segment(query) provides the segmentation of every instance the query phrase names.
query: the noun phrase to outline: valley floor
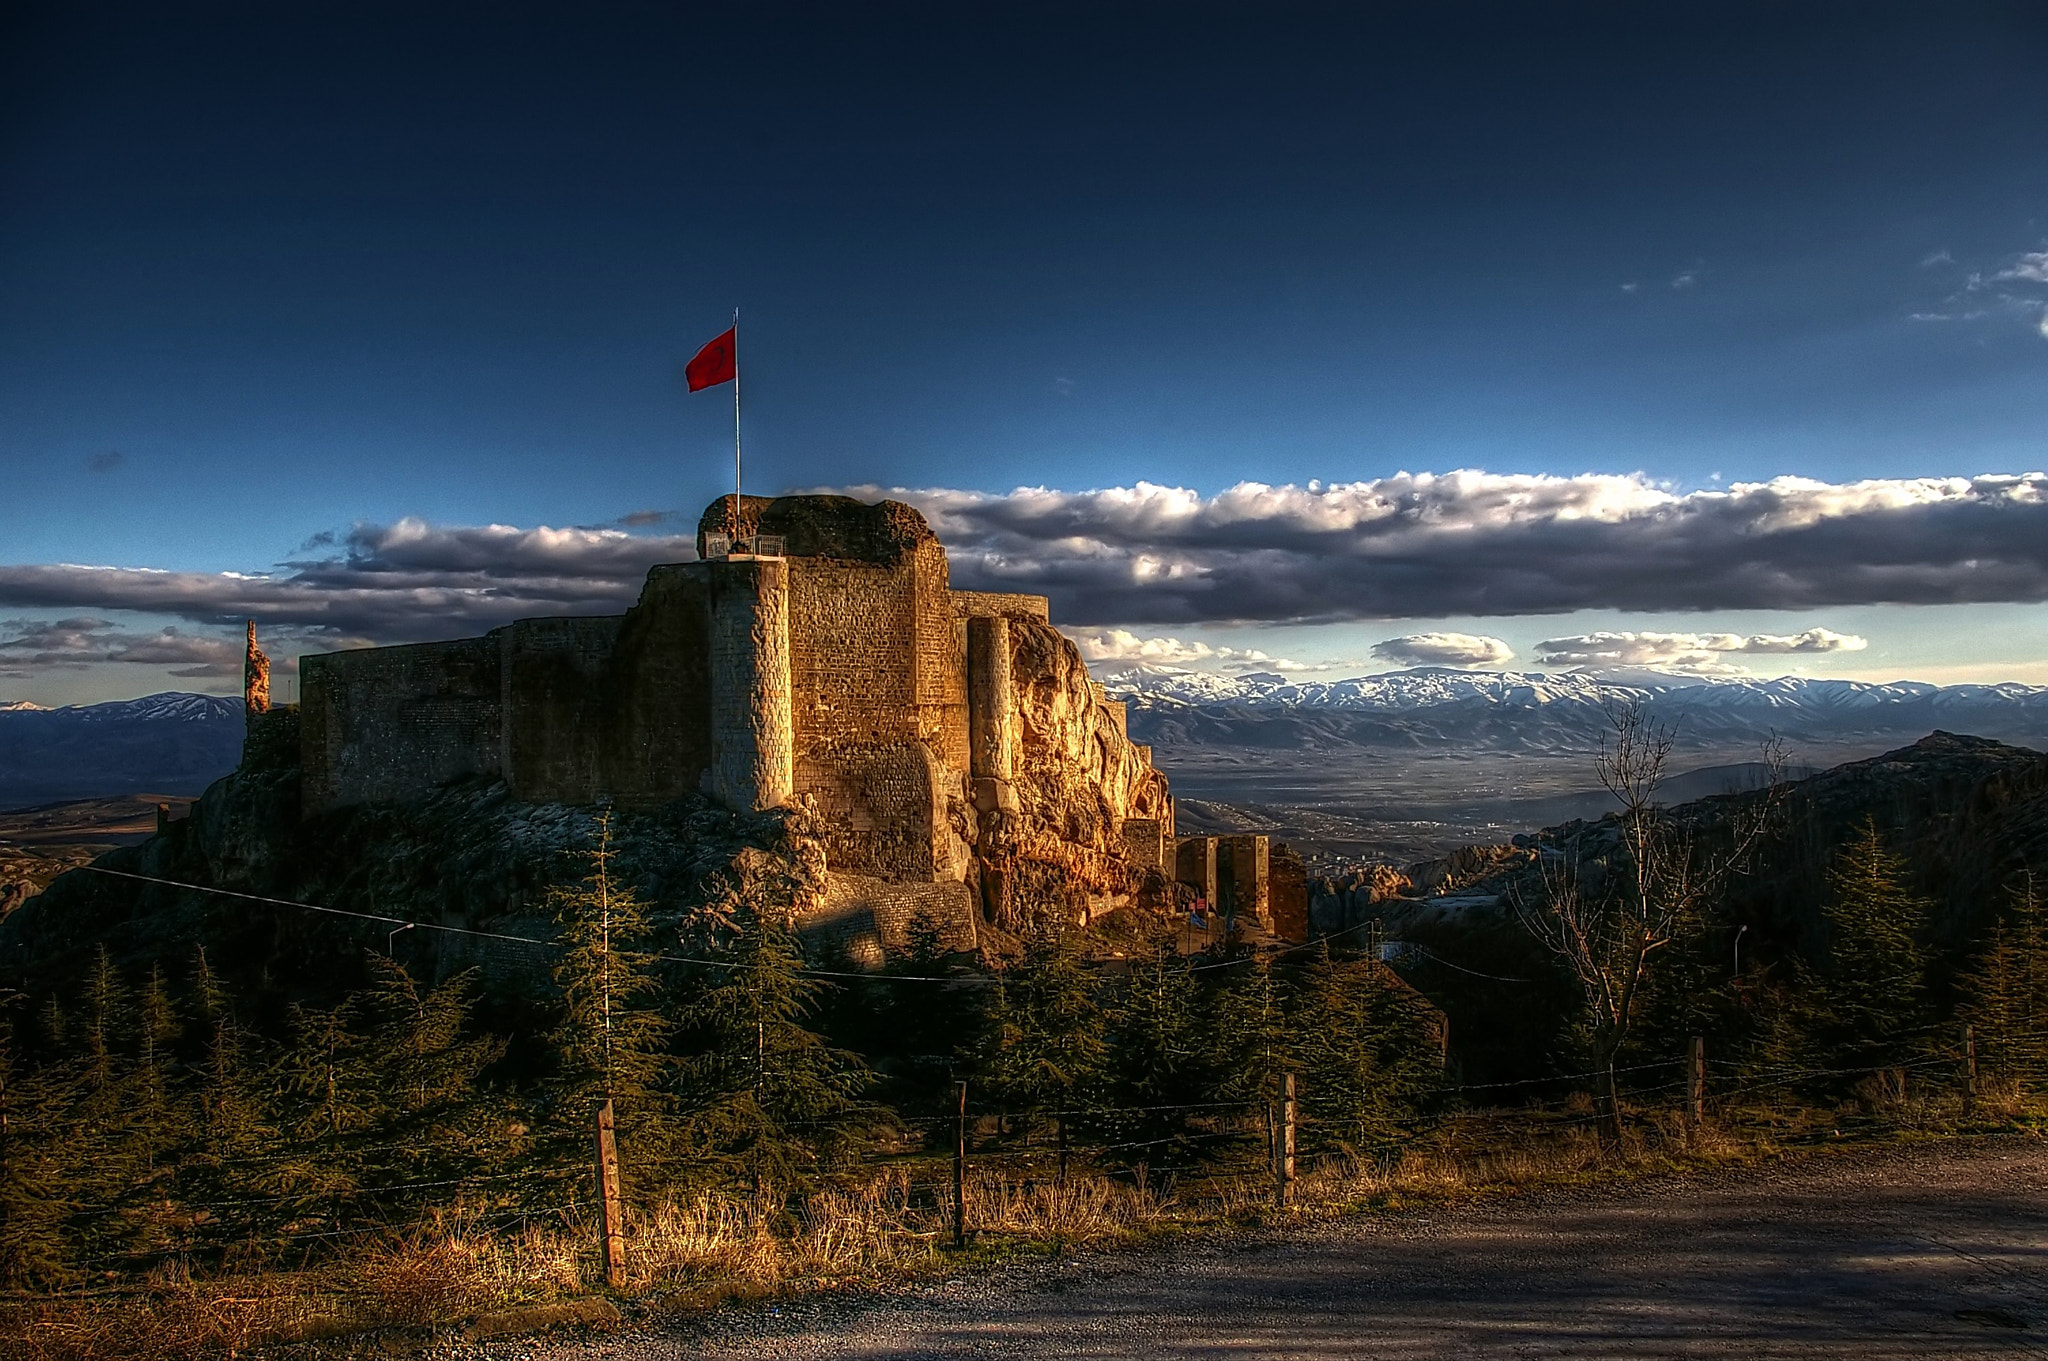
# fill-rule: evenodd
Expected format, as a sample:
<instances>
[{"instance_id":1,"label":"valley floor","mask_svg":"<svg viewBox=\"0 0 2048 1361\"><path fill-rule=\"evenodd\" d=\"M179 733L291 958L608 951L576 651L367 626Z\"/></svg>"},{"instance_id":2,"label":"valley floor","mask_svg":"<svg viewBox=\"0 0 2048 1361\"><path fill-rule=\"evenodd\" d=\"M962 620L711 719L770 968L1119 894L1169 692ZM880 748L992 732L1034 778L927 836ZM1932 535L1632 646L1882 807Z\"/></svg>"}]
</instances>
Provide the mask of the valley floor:
<instances>
[{"instance_id":1,"label":"valley floor","mask_svg":"<svg viewBox=\"0 0 2048 1361\"><path fill-rule=\"evenodd\" d=\"M547 1347L525 1342L487 1353L573 1361L973 1357L1405 1358L1450 1356L1955 1358L2048 1354L2048 1150L2032 1139L1856 1151L1635 1185L1564 1189L1406 1214L1377 1214L1248 1238L1196 1240L1167 1251L1079 1255L854 1302L813 1301L756 1307L666 1332Z\"/></svg>"}]
</instances>

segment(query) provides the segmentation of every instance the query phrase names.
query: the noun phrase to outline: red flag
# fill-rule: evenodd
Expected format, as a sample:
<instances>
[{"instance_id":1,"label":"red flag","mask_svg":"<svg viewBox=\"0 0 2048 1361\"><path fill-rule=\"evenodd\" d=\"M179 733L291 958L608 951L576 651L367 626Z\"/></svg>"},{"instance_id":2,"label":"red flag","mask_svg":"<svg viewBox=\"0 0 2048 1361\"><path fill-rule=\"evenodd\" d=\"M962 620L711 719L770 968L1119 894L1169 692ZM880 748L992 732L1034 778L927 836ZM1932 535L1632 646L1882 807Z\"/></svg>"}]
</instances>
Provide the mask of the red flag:
<instances>
[{"instance_id":1,"label":"red flag","mask_svg":"<svg viewBox=\"0 0 2048 1361\"><path fill-rule=\"evenodd\" d=\"M693 392L736 379L737 345L736 326L707 343L686 366L685 373L688 389Z\"/></svg>"}]
</instances>

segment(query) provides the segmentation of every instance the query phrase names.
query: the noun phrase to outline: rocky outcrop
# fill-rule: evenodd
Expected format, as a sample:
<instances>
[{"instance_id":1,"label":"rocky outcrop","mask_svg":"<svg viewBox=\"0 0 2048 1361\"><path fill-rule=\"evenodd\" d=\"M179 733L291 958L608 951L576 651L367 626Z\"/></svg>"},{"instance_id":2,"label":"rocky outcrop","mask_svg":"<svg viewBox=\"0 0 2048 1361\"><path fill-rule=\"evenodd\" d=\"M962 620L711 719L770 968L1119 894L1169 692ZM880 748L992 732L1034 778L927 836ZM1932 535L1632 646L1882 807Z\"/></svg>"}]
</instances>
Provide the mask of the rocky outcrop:
<instances>
[{"instance_id":1,"label":"rocky outcrop","mask_svg":"<svg viewBox=\"0 0 2048 1361\"><path fill-rule=\"evenodd\" d=\"M270 708L270 659L257 643L255 620L247 621L244 679L244 707L250 716L266 713Z\"/></svg>"},{"instance_id":2,"label":"rocky outcrop","mask_svg":"<svg viewBox=\"0 0 2048 1361\"><path fill-rule=\"evenodd\" d=\"M1011 677L1017 708L1016 758L1010 783L1015 805L986 811L978 844L992 921L1013 932L1050 919L1085 923L1103 912L1127 905L1148 889L1147 875L1126 857L1123 826L1130 819L1172 820L1165 777L1151 767L1147 752L1125 736L1121 706L1108 701L1072 643L1043 621L1017 619L1010 621Z\"/></svg>"}]
</instances>

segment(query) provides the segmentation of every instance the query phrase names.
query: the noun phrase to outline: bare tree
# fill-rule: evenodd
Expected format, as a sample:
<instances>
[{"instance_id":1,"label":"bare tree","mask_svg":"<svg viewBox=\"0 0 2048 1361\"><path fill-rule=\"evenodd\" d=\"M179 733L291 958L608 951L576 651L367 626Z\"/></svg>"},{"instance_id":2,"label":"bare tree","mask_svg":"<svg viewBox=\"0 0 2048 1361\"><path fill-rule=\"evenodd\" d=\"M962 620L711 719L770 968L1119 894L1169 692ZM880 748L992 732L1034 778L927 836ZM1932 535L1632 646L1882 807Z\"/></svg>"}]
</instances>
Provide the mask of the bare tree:
<instances>
[{"instance_id":1,"label":"bare tree","mask_svg":"<svg viewBox=\"0 0 2048 1361\"><path fill-rule=\"evenodd\" d=\"M1562 958L1581 988L1595 1069L1600 1076L1610 1133L1619 1138L1622 1127L1615 1068L1617 1055L1629 1039L1661 957L1705 906L1721 896L1730 877L1743 871L1780 800L1785 749L1774 735L1762 747L1767 784L1762 798L1735 809L1710 848L1702 846L1696 821L1674 819L1657 799L1675 741L1675 729L1653 721L1638 701L1608 707L1609 726L1594 763L1599 782L1619 803L1614 847L1597 871L1585 865L1575 844L1553 858L1539 852L1541 891L1533 903L1517 892L1512 899L1523 924L1542 944Z\"/></svg>"}]
</instances>

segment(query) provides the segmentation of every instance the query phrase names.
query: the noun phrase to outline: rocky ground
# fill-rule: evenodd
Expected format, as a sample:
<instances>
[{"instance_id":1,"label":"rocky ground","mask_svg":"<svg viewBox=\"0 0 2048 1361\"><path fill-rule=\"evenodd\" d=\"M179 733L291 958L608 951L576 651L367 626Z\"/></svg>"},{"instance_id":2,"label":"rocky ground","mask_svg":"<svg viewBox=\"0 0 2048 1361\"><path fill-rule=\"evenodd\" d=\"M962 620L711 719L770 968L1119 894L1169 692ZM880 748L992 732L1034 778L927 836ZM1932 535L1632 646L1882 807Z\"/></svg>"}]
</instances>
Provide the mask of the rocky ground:
<instances>
[{"instance_id":1,"label":"rocky ground","mask_svg":"<svg viewBox=\"0 0 2048 1361\"><path fill-rule=\"evenodd\" d=\"M671 1328L575 1341L466 1344L454 1354L503 1361L666 1361L670 1358L1182 1357L1285 1358L1488 1356L1856 1357L1860 1359L2048 1355L2048 1150L2035 1140L2007 1140L1825 1155L1774 1166L1600 1188L1567 1189L1417 1212L1381 1214L1236 1240L1204 1239L1163 1251L1077 1255L857 1300L761 1306Z\"/></svg>"}]
</instances>

